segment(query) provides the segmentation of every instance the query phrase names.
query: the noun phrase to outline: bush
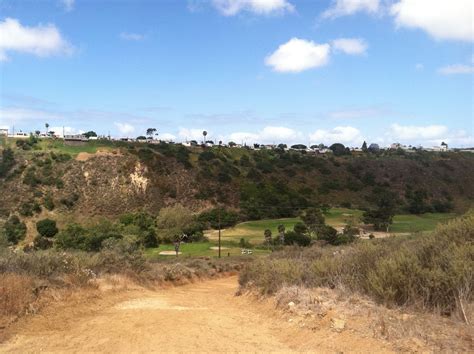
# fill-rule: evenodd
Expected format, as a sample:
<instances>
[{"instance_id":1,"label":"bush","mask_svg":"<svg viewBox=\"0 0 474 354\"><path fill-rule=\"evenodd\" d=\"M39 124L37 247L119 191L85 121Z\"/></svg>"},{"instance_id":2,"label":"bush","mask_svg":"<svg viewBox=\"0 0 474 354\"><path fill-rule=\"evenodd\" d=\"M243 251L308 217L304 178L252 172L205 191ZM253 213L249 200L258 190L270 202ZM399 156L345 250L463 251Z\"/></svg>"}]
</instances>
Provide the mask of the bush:
<instances>
[{"instance_id":1,"label":"bush","mask_svg":"<svg viewBox=\"0 0 474 354\"><path fill-rule=\"evenodd\" d=\"M240 277L241 287L253 283L265 293L273 293L284 285L304 285L308 287L324 286L329 287L339 286L350 291L355 291L368 296L386 305L409 305L423 309L428 308L446 313L451 313L456 310L459 302L469 303L473 300L474 264L474 243L474 215L470 215L439 227L431 234L423 234L412 237L399 237L362 242L339 248L330 247L320 248L313 247L299 250L291 249L273 253L270 258L247 265Z\"/></svg>"},{"instance_id":2,"label":"bush","mask_svg":"<svg viewBox=\"0 0 474 354\"><path fill-rule=\"evenodd\" d=\"M26 234L27 228L24 222L20 221L17 215L12 215L7 221L4 226L4 231L7 241L12 244L17 244L21 240L25 238Z\"/></svg>"},{"instance_id":3,"label":"bush","mask_svg":"<svg viewBox=\"0 0 474 354\"><path fill-rule=\"evenodd\" d=\"M311 238L305 234L299 233L295 231L290 231L285 233L285 244L288 245L296 245L305 247L310 245L311 241Z\"/></svg>"},{"instance_id":4,"label":"bush","mask_svg":"<svg viewBox=\"0 0 474 354\"><path fill-rule=\"evenodd\" d=\"M59 231L56 225L56 221L49 219L45 219L41 220L36 223L36 227L39 234L44 237L54 237L58 232Z\"/></svg>"}]
</instances>

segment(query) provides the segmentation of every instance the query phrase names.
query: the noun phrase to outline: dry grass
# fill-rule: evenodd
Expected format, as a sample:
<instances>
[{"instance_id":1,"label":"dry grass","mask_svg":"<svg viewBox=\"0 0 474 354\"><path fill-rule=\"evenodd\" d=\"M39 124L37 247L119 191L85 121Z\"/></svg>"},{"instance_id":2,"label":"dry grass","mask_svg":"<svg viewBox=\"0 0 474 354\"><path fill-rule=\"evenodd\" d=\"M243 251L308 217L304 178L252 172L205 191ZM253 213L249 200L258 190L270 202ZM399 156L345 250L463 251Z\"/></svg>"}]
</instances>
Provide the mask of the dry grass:
<instances>
[{"instance_id":1,"label":"dry grass","mask_svg":"<svg viewBox=\"0 0 474 354\"><path fill-rule=\"evenodd\" d=\"M0 314L4 316L15 316L26 312L30 303L35 300L34 287L34 282L32 277L26 275L10 274L0 274Z\"/></svg>"}]
</instances>

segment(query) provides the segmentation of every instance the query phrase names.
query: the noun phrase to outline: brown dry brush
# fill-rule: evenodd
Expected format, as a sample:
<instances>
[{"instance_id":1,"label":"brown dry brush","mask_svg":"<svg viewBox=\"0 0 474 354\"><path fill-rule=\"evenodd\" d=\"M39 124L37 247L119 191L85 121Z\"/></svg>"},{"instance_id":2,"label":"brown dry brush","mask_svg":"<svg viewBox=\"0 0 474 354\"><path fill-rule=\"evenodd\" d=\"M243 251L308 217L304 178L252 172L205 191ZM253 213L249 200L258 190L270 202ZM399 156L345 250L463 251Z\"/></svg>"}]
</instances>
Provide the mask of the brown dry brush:
<instances>
[{"instance_id":1,"label":"brown dry brush","mask_svg":"<svg viewBox=\"0 0 474 354\"><path fill-rule=\"evenodd\" d=\"M284 286L324 287L339 288L366 295L387 306L409 306L424 310L433 310L442 314L460 314L465 321L469 322L468 309L473 300L474 268L474 215L472 214L439 227L432 234L417 234L406 237L395 237L379 240L361 241L353 245L342 247L332 247L290 248L280 252L276 252L268 259L262 259L247 265L241 273L239 282L242 287L254 286L260 289L262 293L271 294L275 293Z\"/></svg>"}]
</instances>

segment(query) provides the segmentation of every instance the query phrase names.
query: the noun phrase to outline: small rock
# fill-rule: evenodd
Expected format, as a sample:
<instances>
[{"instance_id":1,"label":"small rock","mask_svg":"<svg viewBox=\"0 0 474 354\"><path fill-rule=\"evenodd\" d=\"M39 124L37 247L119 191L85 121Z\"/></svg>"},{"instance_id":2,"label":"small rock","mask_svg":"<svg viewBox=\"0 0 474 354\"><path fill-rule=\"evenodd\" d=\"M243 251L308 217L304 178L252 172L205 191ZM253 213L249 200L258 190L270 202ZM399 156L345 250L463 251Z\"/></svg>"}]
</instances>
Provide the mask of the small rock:
<instances>
[{"instance_id":1,"label":"small rock","mask_svg":"<svg viewBox=\"0 0 474 354\"><path fill-rule=\"evenodd\" d=\"M332 319L331 320L331 326L334 330L338 331L342 331L345 327L346 321L342 319L334 318Z\"/></svg>"},{"instance_id":2,"label":"small rock","mask_svg":"<svg viewBox=\"0 0 474 354\"><path fill-rule=\"evenodd\" d=\"M288 305L289 308L291 309L295 307L295 303L293 302L289 302Z\"/></svg>"},{"instance_id":3,"label":"small rock","mask_svg":"<svg viewBox=\"0 0 474 354\"><path fill-rule=\"evenodd\" d=\"M288 321L289 322L293 322L293 319L290 318Z\"/></svg>"}]
</instances>

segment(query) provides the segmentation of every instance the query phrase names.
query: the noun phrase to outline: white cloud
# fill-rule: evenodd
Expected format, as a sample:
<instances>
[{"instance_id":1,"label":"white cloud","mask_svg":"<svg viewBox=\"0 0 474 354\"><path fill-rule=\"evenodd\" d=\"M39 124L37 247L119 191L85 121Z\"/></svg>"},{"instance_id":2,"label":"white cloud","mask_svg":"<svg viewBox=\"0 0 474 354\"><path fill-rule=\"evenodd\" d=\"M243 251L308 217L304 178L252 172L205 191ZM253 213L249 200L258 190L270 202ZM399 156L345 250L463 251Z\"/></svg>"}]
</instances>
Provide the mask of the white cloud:
<instances>
[{"instance_id":1,"label":"white cloud","mask_svg":"<svg viewBox=\"0 0 474 354\"><path fill-rule=\"evenodd\" d=\"M131 41L140 41L144 39L145 37L144 35L135 33L123 32L118 36L121 38L121 39Z\"/></svg>"},{"instance_id":2,"label":"white cloud","mask_svg":"<svg viewBox=\"0 0 474 354\"><path fill-rule=\"evenodd\" d=\"M433 37L437 39L468 41L474 41L474 4L472 0L454 0L450 1L444 0L402 0L391 6L391 13L395 18L395 22L398 27L416 28L424 30Z\"/></svg>"},{"instance_id":3,"label":"white cloud","mask_svg":"<svg viewBox=\"0 0 474 354\"><path fill-rule=\"evenodd\" d=\"M470 74L474 73L474 65L455 64L453 65L449 65L438 69L438 73L445 75L462 74Z\"/></svg>"},{"instance_id":4,"label":"white cloud","mask_svg":"<svg viewBox=\"0 0 474 354\"><path fill-rule=\"evenodd\" d=\"M54 126L48 128L48 131L51 131L55 133L55 135L57 135L61 137L63 137L63 135L67 135L78 134L84 133L84 131L71 127L66 127Z\"/></svg>"},{"instance_id":5,"label":"white cloud","mask_svg":"<svg viewBox=\"0 0 474 354\"><path fill-rule=\"evenodd\" d=\"M134 132L135 131L135 127L128 123L124 123L116 122L113 124L116 126L120 133L125 134L130 134Z\"/></svg>"},{"instance_id":6,"label":"white cloud","mask_svg":"<svg viewBox=\"0 0 474 354\"><path fill-rule=\"evenodd\" d=\"M279 46L279 48L273 53L265 58L265 64L273 68L274 71L281 72L291 72L295 73L314 68L323 66L327 64L329 60L330 50L330 44L318 44L311 41L296 38L292 38L291 40Z\"/></svg>"},{"instance_id":7,"label":"white cloud","mask_svg":"<svg viewBox=\"0 0 474 354\"><path fill-rule=\"evenodd\" d=\"M419 71L425 70L424 69L424 65L422 63L418 63L415 65L415 69Z\"/></svg>"},{"instance_id":8,"label":"white cloud","mask_svg":"<svg viewBox=\"0 0 474 354\"><path fill-rule=\"evenodd\" d=\"M259 137L262 141L266 142L287 141L294 141L301 138L301 134L290 128L279 126L267 126L259 133Z\"/></svg>"},{"instance_id":9,"label":"white cloud","mask_svg":"<svg viewBox=\"0 0 474 354\"><path fill-rule=\"evenodd\" d=\"M252 133L250 132L234 132L228 136L228 140L238 143L244 142L249 144L254 143L279 143L284 142L289 143L294 142L298 142L304 138L303 134L292 129L287 127L279 126L265 126L261 131Z\"/></svg>"},{"instance_id":10,"label":"white cloud","mask_svg":"<svg viewBox=\"0 0 474 354\"><path fill-rule=\"evenodd\" d=\"M69 12L73 10L74 8L74 6L75 0L60 0L63 7L64 7L65 11Z\"/></svg>"},{"instance_id":11,"label":"white cloud","mask_svg":"<svg viewBox=\"0 0 474 354\"><path fill-rule=\"evenodd\" d=\"M322 143L329 144L339 142L337 143L350 144L360 144L364 140L359 129L349 126L338 126L331 130L318 129L313 133L309 135L311 143Z\"/></svg>"},{"instance_id":12,"label":"white cloud","mask_svg":"<svg viewBox=\"0 0 474 354\"><path fill-rule=\"evenodd\" d=\"M72 47L62 36L57 28L53 24L44 25L40 25L33 27L22 26L17 19L7 18L2 22L0 22L0 61L8 61L7 52L12 51L27 53L42 57L63 54L70 54L72 51Z\"/></svg>"},{"instance_id":13,"label":"white cloud","mask_svg":"<svg viewBox=\"0 0 474 354\"><path fill-rule=\"evenodd\" d=\"M337 51L341 51L347 54L352 55L360 55L365 54L368 47L366 41L360 38L340 38L332 41L332 47Z\"/></svg>"},{"instance_id":14,"label":"white cloud","mask_svg":"<svg viewBox=\"0 0 474 354\"><path fill-rule=\"evenodd\" d=\"M448 130L447 126L439 125L415 126L404 126L397 124L393 124L390 126L390 130L389 134L394 137L392 138L403 140L411 140L415 139L419 141L421 140L441 138L447 134Z\"/></svg>"},{"instance_id":15,"label":"white cloud","mask_svg":"<svg viewBox=\"0 0 474 354\"><path fill-rule=\"evenodd\" d=\"M380 0L333 0L331 7L322 13L322 18L335 18L354 14L358 12L366 12L372 14L377 13L380 9Z\"/></svg>"},{"instance_id":16,"label":"white cloud","mask_svg":"<svg viewBox=\"0 0 474 354\"><path fill-rule=\"evenodd\" d=\"M176 140L176 136L172 134L168 133L161 133L163 134L159 134L158 137L161 140L170 141L174 141Z\"/></svg>"},{"instance_id":17,"label":"white cloud","mask_svg":"<svg viewBox=\"0 0 474 354\"><path fill-rule=\"evenodd\" d=\"M193 128L195 129L181 128L183 127L179 128L178 135L181 139L186 140L193 140L202 141L203 139L203 134L202 134L205 129L201 129ZM212 137L212 133L210 131L206 131L208 132L206 139L208 140Z\"/></svg>"},{"instance_id":18,"label":"white cloud","mask_svg":"<svg viewBox=\"0 0 474 354\"><path fill-rule=\"evenodd\" d=\"M241 143L254 143L260 141L260 138L258 134L247 132L236 132L229 135L229 141L232 141L240 144Z\"/></svg>"},{"instance_id":19,"label":"white cloud","mask_svg":"<svg viewBox=\"0 0 474 354\"><path fill-rule=\"evenodd\" d=\"M286 12L294 12L294 7L291 3L286 0L212 0L212 3L217 10L222 14L226 16L233 16L243 11L246 11L261 15L282 14Z\"/></svg>"}]
</instances>

